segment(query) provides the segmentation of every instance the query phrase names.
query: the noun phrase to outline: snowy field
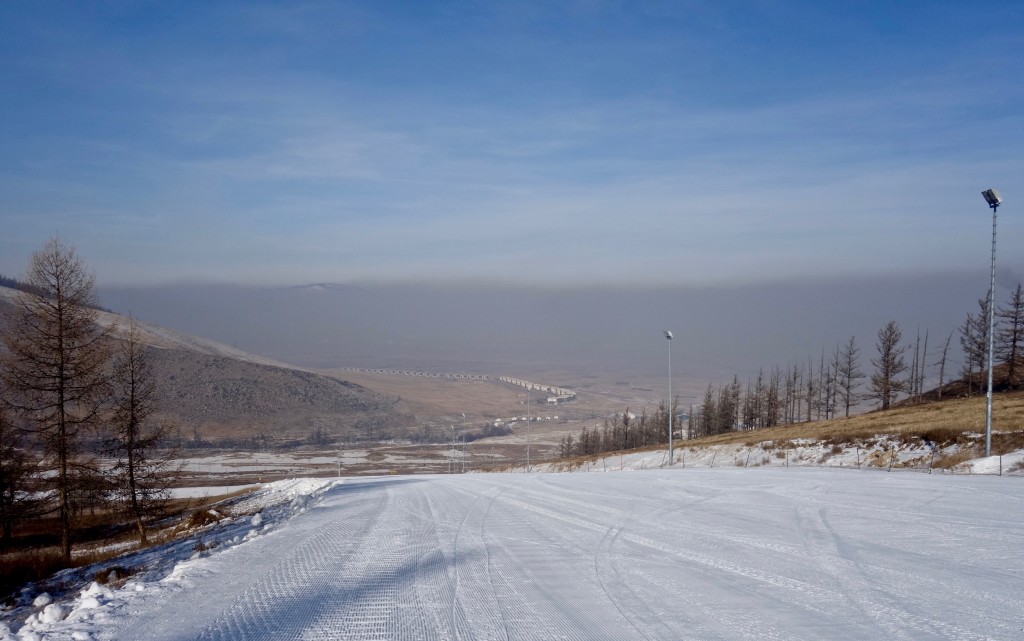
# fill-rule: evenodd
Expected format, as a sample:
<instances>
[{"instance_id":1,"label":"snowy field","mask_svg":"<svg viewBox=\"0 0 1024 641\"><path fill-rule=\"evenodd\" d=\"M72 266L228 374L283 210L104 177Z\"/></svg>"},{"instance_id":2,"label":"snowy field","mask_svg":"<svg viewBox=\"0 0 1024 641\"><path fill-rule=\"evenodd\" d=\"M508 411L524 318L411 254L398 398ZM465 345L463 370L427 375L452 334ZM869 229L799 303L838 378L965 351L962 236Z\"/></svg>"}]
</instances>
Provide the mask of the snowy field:
<instances>
[{"instance_id":1,"label":"snowy field","mask_svg":"<svg viewBox=\"0 0 1024 641\"><path fill-rule=\"evenodd\" d=\"M112 591L95 585L45 617L43 609L12 638L162 640L400 639L404 640L781 639L1014 639L1024 639L1024 482L1021 478L936 475L834 469L726 468L601 473L432 476L309 482L308 488L287 486L295 501L224 525L232 543L208 553L167 563L162 577L153 572ZM247 498L258 509L262 497Z\"/></svg>"}]
</instances>

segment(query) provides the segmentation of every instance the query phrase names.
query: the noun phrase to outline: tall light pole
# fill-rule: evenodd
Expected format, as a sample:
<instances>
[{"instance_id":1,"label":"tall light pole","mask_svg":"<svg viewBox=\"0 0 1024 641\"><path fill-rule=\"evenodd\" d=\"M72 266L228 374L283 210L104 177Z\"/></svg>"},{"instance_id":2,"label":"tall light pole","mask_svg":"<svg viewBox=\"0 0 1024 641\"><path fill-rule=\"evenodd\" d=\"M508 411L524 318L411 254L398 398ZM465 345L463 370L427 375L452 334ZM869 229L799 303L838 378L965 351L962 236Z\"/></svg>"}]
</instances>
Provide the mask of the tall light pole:
<instances>
[{"instance_id":1,"label":"tall light pole","mask_svg":"<svg viewBox=\"0 0 1024 641\"><path fill-rule=\"evenodd\" d=\"M991 430L993 389L993 361L994 329L995 285L996 235L997 208L1002 202L1002 197L996 189L989 189L981 192L992 211L992 231L990 287L988 306L988 372L986 410L986 428L985 457L991 456Z\"/></svg>"},{"instance_id":2,"label":"tall light pole","mask_svg":"<svg viewBox=\"0 0 1024 641\"><path fill-rule=\"evenodd\" d=\"M668 425L668 451L669 457L668 464L670 468L673 463L673 419L672 384L672 343L673 335L671 331L665 329L664 333L669 345L668 382L668 412L669 416Z\"/></svg>"},{"instance_id":3,"label":"tall light pole","mask_svg":"<svg viewBox=\"0 0 1024 641\"><path fill-rule=\"evenodd\" d=\"M461 437L462 441L461 472L465 474L466 468L466 451L467 447L466 434L466 415L464 411L462 414L462 422Z\"/></svg>"},{"instance_id":4,"label":"tall light pole","mask_svg":"<svg viewBox=\"0 0 1024 641\"><path fill-rule=\"evenodd\" d=\"M527 396L527 407L528 411L527 420L527 436L526 459L526 472L530 473L530 434L532 417L530 411L530 398L529 389L528 387Z\"/></svg>"},{"instance_id":5,"label":"tall light pole","mask_svg":"<svg viewBox=\"0 0 1024 641\"><path fill-rule=\"evenodd\" d=\"M454 425L450 425L451 435L451 455L449 456L448 467L448 473L451 474L456 464L454 459L456 451L455 444L455 430Z\"/></svg>"}]
</instances>

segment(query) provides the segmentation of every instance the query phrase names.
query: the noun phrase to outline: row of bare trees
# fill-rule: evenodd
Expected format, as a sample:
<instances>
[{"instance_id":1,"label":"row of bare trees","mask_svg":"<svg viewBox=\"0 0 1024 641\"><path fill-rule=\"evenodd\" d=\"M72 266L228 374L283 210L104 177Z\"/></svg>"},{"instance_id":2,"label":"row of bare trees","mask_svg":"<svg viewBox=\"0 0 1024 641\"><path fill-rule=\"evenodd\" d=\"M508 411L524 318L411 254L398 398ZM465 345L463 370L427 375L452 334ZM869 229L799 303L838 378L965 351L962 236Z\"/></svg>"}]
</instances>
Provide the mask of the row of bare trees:
<instances>
[{"instance_id":1,"label":"row of bare trees","mask_svg":"<svg viewBox=\"0 0 1024 641\"><path fill-rule=\"evenodd\" d=\"M1018 284L1006 305L996 308L994 316L995 333L993 334L994 362L1004 366L999 373L997 384L1000 388L1015 389L1021 386L1021 375L1024 371L1024 289ZM967 386L966 394L970 395L981 389L987 370L987 353L989 338L989 310L987 297L978 300L978 312L974 314L968 313L959 330L964 359L960 373Z\"/></svg>"},{"instance_id":2,"label":"row of bare trees","mask_svg":"<svg viewBox=\"0 0 1024 641\"><path fill-rule=\"evenodd\" d=\"M947 365L953 332L946 337L934 361L929 362L929 333L918 333L912 342L904 341L902 328L893 320L878 330L869 374L862 369L860 348L853 336L832 351L806 363L760 370L756 378L742 385L738 378L718 387L710 383L699 405L690 407L686 428L689 439L739 430L750 430L850 415L851 410L866 401L874 401L880 409L887 409L903 396L914 402L923 399L929 370L938 375L934 396L940 400L947 385ZM586 429L562 439L560 453L563 458L662 444L667 441L667 414L663 401L656 413L632 419L628 410L617 419L606 421L603 428ZM996 385L1004 389L1019 388L1024 377L1024 290L1019 283L1006 304L995 311L994 357L999 366ZM986 371L989 327L987 297L978 301L979 312L968 315L959 330L963 361L960 373L963 386L956 391L969 395L982 388L982 374Z\"/></svg>"},{"instance_id":3,"label":"row of bare trees","mask_svg":"<svg viewBox=\"0 0 1024 641\"><path fill-rule=\"evenodd\" d=\"M667 433L669 413L666 405L662 402L652 415L642 411L640 415L634 415L628 408L621 414L612 419L606 419L603 426L590 429L584 427L576 437L571 433L564 436L560 443L559 453L562 458L569 458L644 447L666 443L668 439ZM678 405L674 409L678 417Z\"/></svg>"},{"instance_id":4,"label":"row of bare trees","mask_svg":"<svg viewBox=\"0 0 1024 641\"><path fill-rule=\"evenodd\" d=\"M134 523L141 541L146 541L146 523L164 500L170 477L167 457L155 455L168 427L150 420L154 411L155 383L135 321L122 333L115 325L99 323L94 277L72 247L55 237L32 255L22 290L3 320L0 348L0 454L0 522L5 540L9 540L15 523L21 519L54 515L59 523L61 554L70 561L75 519L89 496L109 509L121 509Z\"/></svg>"},{"instance_id":5,"label":"row of bare trees","mask_svg":"<svg viewBox=\"0 0 1024 641\"><path fill-rule=\"evenodd\" d=\"M937 369L936 398L941 399L947 383L947 365L953 332L948 335L935 361L929 364L928 331L922 337L919 331L913 342L905 342L901 328L894 320L878 330L870 376L860 367L860 349L852 336L842 345L837 345L829 358L823 352L817 365L809 360L806 366L776 367L766 373L762 370L754 381L748 382L744 391L737 379L718 388L709 384L702 401L691 413L688 432L691 438L741 429L755 429L799 422L833 418L839 415L848 416L852 408L865 401L874 401L880 409L887 409L902 396L914 401L922 400L929 367ZM1024 290L1019 283L1007 303L995 311L994 360L998 367L997 386L1006 389L1019 388L1024 370ZM989 333L988 297L978 300L979 311L975 314L968 313L964 324L959 328L963 362L960 373L967 396L981 389L983 374L987 368L987 349Z\"/></svg>"}]
</instances>

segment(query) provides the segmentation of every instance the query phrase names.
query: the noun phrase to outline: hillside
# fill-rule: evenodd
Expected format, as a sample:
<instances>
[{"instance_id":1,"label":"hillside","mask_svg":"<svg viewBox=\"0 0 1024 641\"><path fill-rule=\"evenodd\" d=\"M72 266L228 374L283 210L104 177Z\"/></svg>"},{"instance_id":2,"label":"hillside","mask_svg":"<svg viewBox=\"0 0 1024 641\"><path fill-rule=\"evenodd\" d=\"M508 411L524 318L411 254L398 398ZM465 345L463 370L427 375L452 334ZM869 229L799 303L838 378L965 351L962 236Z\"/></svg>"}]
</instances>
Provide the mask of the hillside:
<instances>
[{"instance_id":1,"label":"hillside","mask_svg":"<svg viewBox=\"0 0 1024 641\"><path fill-rule=\"evenodd\" d=\"M969 473L1024 473L1024 390L994 394L993 412L992 458L984 458L985 396L946 398L838 419L810 422L749 431L736 431L697 439L677 441L673 466L690 467L818 466L833 467L864 467L925 470L938 469ZM536 467L541 471L643 469L666 466L666 447L662 445L641 450L607 453L562 460Z\"/></svg>"},{"instance_id":2,"label":"hillside","mask_svg":"<svg viewBox=\"0 0 1024 641\"><path fill-rule=\"evenodd\" d=\"M395 433L404 433L414 420L397 397L377 393L365 387L333 377L293 367L216 342L148 323L139 322L140 336L150 356L157 384L159 403L158 417L175 422L186 444L229 444L245 442L250 448L257 437L267 445L308 438L316 432L327 438L382 438ZM128 326L128 318L108 312L98 312L98 323L115 329L110 333L115 340L122 339ZM0 312L7 313L18 291L0 286Z\"/></svg>"},{"instance_id":3,"label":"hillside","mask_svg":"<svg viewBox=\"0 0 1024 641\"><path fill-rule=\"evenodd\" d=\"M956 397L910 405L901 405L885 411L873 411L851 417L797 424L754 431L734 432L708 437L691 443L716 444L756 441L807 439L840 442L851 442L884 434L909 438L929 436L929 440L941 443L965 434L983 434L985 426L985 396L981 394L970 397ZM1019 433L1024 426L1024 391L999 392L993 396L993 448L998 451L1001 441L1006 440L1008 448L1012 445L1009 433Z\"/></svg>"},{"instance_id":4,"label":"hillside","mask_svg":"<svg viewBox=\"0 0 1024 641\"><path fill-rule=\"evenodd\" d=\"M402 402L396 397L379 394L359 385L313 372L214 355L170 349L150 348L149 353L159 380L159 403L171 417L186 425L197 426L200 439L249 439L261 435L279 443L284 439L305 439L318 430L328 440L340 437L350 440L386 438L404 430L413 419L404 412Z\"/></svg>"}]
</instances>

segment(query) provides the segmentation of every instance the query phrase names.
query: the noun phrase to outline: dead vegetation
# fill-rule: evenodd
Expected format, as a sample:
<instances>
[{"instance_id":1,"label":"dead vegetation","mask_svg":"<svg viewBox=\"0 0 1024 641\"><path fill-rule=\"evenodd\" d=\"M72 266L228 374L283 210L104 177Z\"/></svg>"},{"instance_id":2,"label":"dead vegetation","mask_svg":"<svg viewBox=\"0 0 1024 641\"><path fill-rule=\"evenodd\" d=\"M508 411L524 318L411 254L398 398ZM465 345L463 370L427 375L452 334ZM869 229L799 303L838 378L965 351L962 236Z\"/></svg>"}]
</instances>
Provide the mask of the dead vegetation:
<instances>
[{"instance_id":1,"label":"dead vegetation","mask_svg":"<svg viewBox=\"0 0 1024 641\"><path fill-rule=\"evenodd\" d=\"M6 549L0 552L0 601L6 598L26 583L42 581L65 569L83 567L115 559L127 551L141 549L131 525L121 515L107 511L98 513L83 521L75 533L76 548L70 562L64 560L58 545L59 531L54 519L33 521L16 529L15 536ZM225 509L212 507L213 503L251 493L252 487L228 495L201 499L182 499L171 501L161 522L151 528L146 547L160 546L176 538L188 536L198 530L229 516ZM120 585L137 572L137 568L115 565L99 570L93 579L102 584Z\"/></svg>"},{"instance_id":2,"label":"dead vegetation","mask_svg":"<svg viewBox=\"0 0 1024 641\"><path fill-rule=\"evenodd\" d=\"M721 445L740 445L761 450L766 454L760 459L743 460L745 465L770 465L773 458L779 461L788 460L789 453L802 448L807 443L821 443L829 448L819 459L837 456L853 448L877 450L863 459L862 464L871 467L933 467L937 469L953 469L965 462L983 456L985 413L985 396L968 398L948 398L938 401L898 405L886 411L876 411L847 418L819 421L748 431L739 431L683 441L678 445L693 453L703 448ZM1024 449L1024 391L1001 392L994 397L993 416L992 453L998 456ZM557 469L569 471L580 469L621 452L611 452L560 460ZM904 447L932 446L945 452L932 459L931 455L901 460L894 457L893 445ZM666 447L662 445L628 451L632 452L653 451ZM1024 472L1024 464L1017 464L1010 472Z\"/></svg>"},{"instance_id":3,"label":"dead vegetation","mask_svg":"<svg viewBox=\"0 0 1024 641\"><path fill-rule=\"evenodd\" d=\"M983 433L985 425L985 396L976 396L969 398L957 398L901 407L844 418L762 429L755 432L747 431L733 432L687 441L688 445L710 445L743 443L749 446L772 441L779 447L783 442L804 439L824 441L832 445L849 445L864 444L881 435L893 435L905 443L915 439L939 444L966 443L972 440L969 435ZM1024 390L997 394L993 403L993 452L997 454L1011 452L1024 446Z\"/></svg>"}]
</instances>

